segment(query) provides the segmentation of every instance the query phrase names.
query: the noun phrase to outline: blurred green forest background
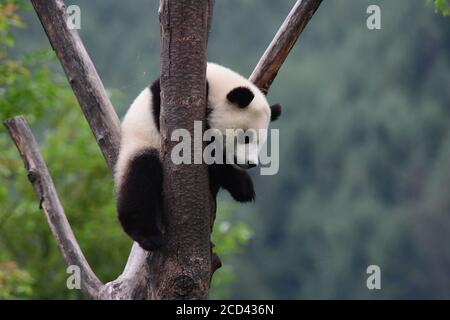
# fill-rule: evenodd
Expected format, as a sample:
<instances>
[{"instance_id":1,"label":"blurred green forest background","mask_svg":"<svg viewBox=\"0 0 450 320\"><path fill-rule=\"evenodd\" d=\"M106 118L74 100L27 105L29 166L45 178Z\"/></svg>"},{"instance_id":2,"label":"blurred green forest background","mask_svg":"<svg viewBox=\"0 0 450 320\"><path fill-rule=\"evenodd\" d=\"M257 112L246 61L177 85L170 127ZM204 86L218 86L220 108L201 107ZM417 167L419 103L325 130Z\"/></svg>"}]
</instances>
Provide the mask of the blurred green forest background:
<instances>
[{"instance_id":1,"label":"blurred green forest background","mask_svg":"<svg viewBox=\"0 0 450 320\"><path fill-rule=\"evenodd\" d=\"M329 299L450 298L450 19L442 15L449 9L444 0L433 1L444 11L435 14L432 4L424 0L337 0L324 1L280 71L271 89L269 100L283 105L284 113L275 126L280 129L280 172L274 176L259 176L254 172L257 200L254 205L234 205L228 196L222 194L214 238L225 266L215 275L212 298L248 298ZM38 21L28 2L20 0L0 0L0 120L24 113L38 139L70 222L91 266L104 282L114 279L124 267L131 243L121 230L115 216L113 185L109 172ZM0 298L81 298L80 292L66 289L66 269L25 173L17 151L2 126L0 133ZM79 5L81 9L81 36L118 113L122 115L135 96L159 74L159 27L156 0L107 1L73 0L65 3ZM251 0L217 0L209 44L208 59L249 75L295 1ZM373 264L381 266L382 289L370 291L366 286L366 267ZM372 3L381 7L382 29L370 31L366 26L366 9Z\"/></svg>"}]
</instances>

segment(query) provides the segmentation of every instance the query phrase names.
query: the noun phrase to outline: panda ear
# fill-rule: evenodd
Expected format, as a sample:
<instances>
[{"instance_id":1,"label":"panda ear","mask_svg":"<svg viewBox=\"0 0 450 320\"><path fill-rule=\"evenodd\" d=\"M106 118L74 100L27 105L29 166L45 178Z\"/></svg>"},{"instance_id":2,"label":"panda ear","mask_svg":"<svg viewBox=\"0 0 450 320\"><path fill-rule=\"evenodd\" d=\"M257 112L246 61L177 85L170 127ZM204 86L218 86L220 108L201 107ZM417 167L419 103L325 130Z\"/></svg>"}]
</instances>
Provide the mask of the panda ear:
<instances>
[{"instance_id":1,"label":"panda ear","mask_svg":"<svg viewBox=\"0 0 450 320\"><path fill-rule=\"evenodd\" d=\"M276 121L279 117L281 114L282 109L281 105L277 104L275 104L270 107L271 111L271 122Z\"/></svg>"},{"instance_id":2,"label":"panda ear","mask_svg":"<svg viewBox=\"0 0 450 320\"><path fill-rule=\"evenodd\" d=\"M254 96L253 92L248 88L246 87L236 87L227 94L227 98L230 102L238 105L239 107L244 108L248 106L251 102L253 100Z\"/></svg>"}]
</instances>

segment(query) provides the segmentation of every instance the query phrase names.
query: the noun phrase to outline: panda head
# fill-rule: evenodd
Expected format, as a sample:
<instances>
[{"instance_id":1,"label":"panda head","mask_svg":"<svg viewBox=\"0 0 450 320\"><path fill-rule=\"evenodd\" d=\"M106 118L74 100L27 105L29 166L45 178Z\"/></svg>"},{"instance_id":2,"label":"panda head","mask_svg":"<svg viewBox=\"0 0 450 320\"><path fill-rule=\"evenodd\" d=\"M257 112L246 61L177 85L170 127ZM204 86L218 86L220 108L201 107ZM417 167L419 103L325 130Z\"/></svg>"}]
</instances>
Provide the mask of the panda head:
<instances>
[{"instance_id":1,"label":"panda head","mask_svg":"<svg viewBox=\"0 0 450 320\"><path fill-rule=\"evenodd\" d=\"M240 169L248 169L257 165L259 153L267 138L267 130L270 122L277 120L281 113L281 106L277 104L270 106L265 96L254 84L247 79L233 71L217 64L208 63L207 68L208 92L208 105L209 109L208 122L208 126L213 129L219 130L224 137L224 146L227 163L232 163L233 166Z\"/></svg>"}]
</instances>

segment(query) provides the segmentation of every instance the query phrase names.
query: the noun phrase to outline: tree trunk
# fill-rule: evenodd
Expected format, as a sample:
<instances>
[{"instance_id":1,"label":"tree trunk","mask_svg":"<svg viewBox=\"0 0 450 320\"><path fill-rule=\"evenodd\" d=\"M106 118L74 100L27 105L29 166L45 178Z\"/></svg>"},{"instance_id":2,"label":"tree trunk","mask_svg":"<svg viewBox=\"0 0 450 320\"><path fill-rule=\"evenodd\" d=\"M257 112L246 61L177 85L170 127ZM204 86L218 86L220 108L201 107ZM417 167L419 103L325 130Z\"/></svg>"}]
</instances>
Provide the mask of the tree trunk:
<instances>
[{"instance_id":1,"label":"tree trunk","mask_svg":"<svg viewBox=\"0 0 450 320\"><path fill-rule=\"evenodd\" d=\"M172 149L179 142L171 141L171 135L174 130L187 129L194 143L194 121L201 121L204 129L206 110L206 57L208 14L208 1L190 0L162 0L160 7L161 57L161 132L162 140L161 155L163 166L164 227L166 243L162 250L155 253L151 263L151 273L152 294L154 299L207 299L212 270L210 237L211 213L213 206L209 185L208 167L204 164L193 164L194 152L202 152L202 148L192 148L191 156L192 164L174 164L171 158Z\"/></svg>"}]
</instances>

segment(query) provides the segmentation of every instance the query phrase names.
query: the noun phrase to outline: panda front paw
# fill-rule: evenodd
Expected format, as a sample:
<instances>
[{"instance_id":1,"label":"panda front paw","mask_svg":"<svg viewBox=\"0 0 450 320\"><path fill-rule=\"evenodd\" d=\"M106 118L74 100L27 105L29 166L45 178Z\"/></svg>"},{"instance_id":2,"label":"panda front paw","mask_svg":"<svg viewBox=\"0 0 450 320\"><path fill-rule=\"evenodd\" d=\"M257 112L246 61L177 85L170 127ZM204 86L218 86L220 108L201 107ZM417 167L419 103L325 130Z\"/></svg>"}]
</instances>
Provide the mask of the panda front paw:
<instances>
[{"instance_id":1,"label":"panda front paw","mask_svg":"<svg viewBox=\"0 0 450 320\"><path fill-rule=\"evenodd\" d=\"M254 201L256 196L255 193L253 183L250 176L246 172L238 176L236 180L232 183L234 184L229 188L229 192L236 201L241 202L250 202Z\"/></svg>"}]
</instances>

